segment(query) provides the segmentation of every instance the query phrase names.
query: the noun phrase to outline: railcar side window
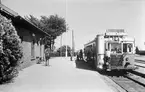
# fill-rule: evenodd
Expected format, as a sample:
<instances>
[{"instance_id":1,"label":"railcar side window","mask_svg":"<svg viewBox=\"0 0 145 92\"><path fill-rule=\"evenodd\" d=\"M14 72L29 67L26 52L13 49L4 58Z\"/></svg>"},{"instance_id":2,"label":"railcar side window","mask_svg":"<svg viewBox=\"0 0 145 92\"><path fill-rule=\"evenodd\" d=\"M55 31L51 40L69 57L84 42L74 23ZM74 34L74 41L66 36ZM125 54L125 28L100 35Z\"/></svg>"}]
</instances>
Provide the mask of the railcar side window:
<instances>
[{"instance_id":1,"label":"railcar side window","mask_svg":"<svg viewBox=\"0 0 145 92\"><path fill-rule=\"evenodd\" d=\"M123 52L127 52L127 44L123 44Z\"/></svg>"}]
</instances>

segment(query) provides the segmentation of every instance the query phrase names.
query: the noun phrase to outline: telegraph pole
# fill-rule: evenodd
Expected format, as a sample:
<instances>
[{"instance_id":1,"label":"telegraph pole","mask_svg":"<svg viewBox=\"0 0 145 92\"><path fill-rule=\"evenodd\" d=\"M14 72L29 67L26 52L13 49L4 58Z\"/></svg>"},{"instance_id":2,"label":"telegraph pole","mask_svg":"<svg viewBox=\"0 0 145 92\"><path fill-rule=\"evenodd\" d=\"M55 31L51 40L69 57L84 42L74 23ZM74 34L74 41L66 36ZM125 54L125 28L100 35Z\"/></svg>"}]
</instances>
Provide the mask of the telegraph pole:
<instances>
[{"instance_id":1,"label":"telegraph pole","mask_svg":"<svg viewBox=\"0 0 145 92\"><path fill-rule=\"evenodd\" d=\"M67 49L67 23L66 25L66 49L65 56L66 58L68 53L67 52L68 47ZM68 9L67 3L68 5L67 0L65 0L66 2L66 9L65 7L67 13L67 10L68 12L67 8ZM66 24L67 22L67 14L66 12Z\"/></svg>"},{"instance_id":2,"label":"telegraph pole","mask_svg":"<svg viewBox=\"0 0 145 92\"><path fill-rule=\"evenodd\" d=\"M72 47L70 60L72 61L73 60L74 48L74 40L73 29L72 31Z\"/></svg>"},{"instance_id":3,"label":"telegraph pole","mask_svg":"<svg viewBox=\"0 0 145 92\"><path fill-rule=\"evenodd\" d=\"M74 38L74 31L72 29L72 56L74 56L75 47Z\"/></svg>"},{"instance_id":4,"label":"telegraph pole","mask_svg":"<svg viewBox=\"0 0 145 92\"><path fill-rule=\"evenodd\" d=\"M70 57L71 61L73 60L74 52L74 33L72 29L72 45L71 58Z\"/></svg>"},{"instance_id":5,"label":"telegraph pole","mask_svg":"<svg viewBox=\"0 0 145 92\"><path fill-rule=\"evenodd\" d=\"M60 44L60 48L63 48L62 47L62 35L61 33ZM60 56L62 56L62 50L60 49Z\"/></svg>"},{"instance_id":6,"label":"telegraph pole","mask_svg":"<svg viewBox=\"0 0 145 92\"><path fill-rule=\"evenodd\" d=\"M65 57L67 57L67 30L66 33L66 50Z\"/></svg>"}]
</instances>

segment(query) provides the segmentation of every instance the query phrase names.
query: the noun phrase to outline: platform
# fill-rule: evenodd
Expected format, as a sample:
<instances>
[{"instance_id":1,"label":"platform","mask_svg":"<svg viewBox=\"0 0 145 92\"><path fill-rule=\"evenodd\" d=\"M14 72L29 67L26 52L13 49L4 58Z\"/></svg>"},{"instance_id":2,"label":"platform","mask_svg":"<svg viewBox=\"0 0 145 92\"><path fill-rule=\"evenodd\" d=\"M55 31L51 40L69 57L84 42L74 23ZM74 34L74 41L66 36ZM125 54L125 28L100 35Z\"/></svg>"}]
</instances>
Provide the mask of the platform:
<instances>
[{"instance_id":1,"label":"platform","mask_svg":"<svg viewBox=\"0 0 145 92\"><path fill-rule=\"evenodd\" d=\"M50 66L44 66L44 64L36 64L32 66L21 71L20 72L19 76L15 79L14 83L12 83L0 86L0 92L113 92L113 91L105 82L100 76L99 73L90 69L88 69L82 66L76 65L77 63L74 61L70 61L70 59L68 58L53 58L51 59L50 60Z\"/></svg>"}]
</instances>

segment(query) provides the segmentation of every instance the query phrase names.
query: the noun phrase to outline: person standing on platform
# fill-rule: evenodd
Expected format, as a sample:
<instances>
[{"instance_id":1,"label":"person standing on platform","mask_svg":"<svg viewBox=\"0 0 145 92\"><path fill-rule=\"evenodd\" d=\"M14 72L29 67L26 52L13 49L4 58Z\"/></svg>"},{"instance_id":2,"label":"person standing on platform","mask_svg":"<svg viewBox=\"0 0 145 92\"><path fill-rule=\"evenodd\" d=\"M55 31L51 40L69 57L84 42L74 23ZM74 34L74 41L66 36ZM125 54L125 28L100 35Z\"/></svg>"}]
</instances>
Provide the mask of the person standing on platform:
<instances>
[{"instance_id":1,"label":"person standing on platform","mask_svg":"<svg viewBox=\"0 0 145 92\"><path fill-rule=\"evenodd\" d=\"M81 61L82 59L83 61L83 52L81 48L79 55Z\"/></svg>"},{"instance_id":2,"label":"person standing on platform","mask_svg":"<svg viewBox=\"0 0 145 92\"><path fill-rule=\"evenodd\" d=\"M50 47L49 47L45 49L45 65L48 66L49 66L50 53L51 51Z\"/></svg>"}]
</instances>

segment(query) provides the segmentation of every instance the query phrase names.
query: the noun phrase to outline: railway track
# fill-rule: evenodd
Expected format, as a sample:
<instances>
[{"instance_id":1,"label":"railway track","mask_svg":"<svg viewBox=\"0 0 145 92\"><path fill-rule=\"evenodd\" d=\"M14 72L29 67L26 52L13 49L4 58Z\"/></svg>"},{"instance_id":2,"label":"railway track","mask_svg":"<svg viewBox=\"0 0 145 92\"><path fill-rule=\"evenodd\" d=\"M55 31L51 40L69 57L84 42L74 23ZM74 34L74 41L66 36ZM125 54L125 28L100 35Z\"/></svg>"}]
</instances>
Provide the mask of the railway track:
<instances>
[{"instance_id":1,"label":"railway track","mask_svg":"<svg viewBox=\"0 0 145 92\"><path fill-rule=\"evenodd\" d=\"M134 71L122 72L121 73L117 71L115 72L104 74L104 72L102 73L101 71L101 75L104 76L104 75L106 76L102 78L105 79L107 83L108 82L109 82L111 83L108 83L108 85L113 87L114 89L115 87L115 92L145 92L145 70L144 73L138 71L138 69ZM145 60L141 59L143 60L138 59L134 59L136 60L135 63L135 64L137 67L145 69ZM113 82L112 84L107 78L111 79ZM116 84L113 84L114 82Z\"/></svg>"},{"instance_id":2,"label":"railway track","mask_svg":"<svg viewBox=\"0 0 145 92\"><path fill-rule=\"evenodd\" d=\"M107 78L108 77L120 87L125 91L123 92L145 92L145 72L143 73L144 72L140 72L136 70L135 71L121 72L122 73L115 72L111 74L107 74ZM135 59L135 66L140 67L138 68L143 68L144 70L145 66L145 60ZM121 92L123 91L119 91L119 90L116 92Z\"/></svg>"},{"instance_id":3,"label":"railway track","mask_svg":"<svg viewBox=\"0 0 145 92\"><path fill-rule=\"evenodd\" d=\"M111 75L106 76L108 77L112 80L118 85L126 92L145 92L145 73L137 71L137 70L133 71L129 71L125 73L119 73L121 74L114 73L110 76ZM135 65L140 68L143 68L144 70L145 66L145 60L135 59Z\"/></svg>"},{"instance_id":4,"label":"railway track","mask_svg":"<svg viewBox=\"0 0 145 92\"><path fill-rule=\"evenodd\" d=\"M145 78L144 78L141 76L137 75L133 73L128 72L130 73L124 73L126 74L122 73L116 74L119 72L114 73L116 72L112 73L111 75L107 75L107 77L108 77L112 80L118 85L126 92L145 92Z\"/></svg>"},{"instance_id":5,"label":"railway track","mask_svg":"<svg viewBox=\"0 0 145 92\"><path fill-rule=\"evenodd\" d=\"M143 68L145 68L145 60L135 59L135 66Z\"/></svg>"}]
</instances>

